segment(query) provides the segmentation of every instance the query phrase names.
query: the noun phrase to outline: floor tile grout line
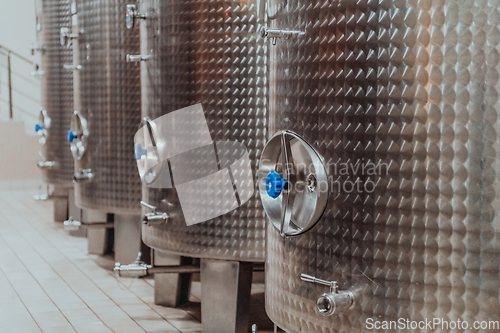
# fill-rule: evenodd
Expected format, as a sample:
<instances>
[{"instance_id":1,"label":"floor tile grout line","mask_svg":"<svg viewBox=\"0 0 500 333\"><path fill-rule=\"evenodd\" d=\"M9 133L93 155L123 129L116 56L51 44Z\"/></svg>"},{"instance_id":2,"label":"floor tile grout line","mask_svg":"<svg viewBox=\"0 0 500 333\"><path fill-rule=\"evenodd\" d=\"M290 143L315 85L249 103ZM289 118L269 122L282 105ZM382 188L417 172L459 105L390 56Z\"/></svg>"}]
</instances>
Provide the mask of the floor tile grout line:
<instances>
[{"instance_id":1,"label":"floor tile grout line","mask_svg":"<svg viewBox=\"0 0 500 333\"><path fill-rule=\"evenodd\" d=\"M75 291L68 283L52 266L52 265L47 262L44 257L40 255L42 259L50 268L68 287L83 304L100 320L103 325L107 327L111 332L116 332L106 324L102 320L94 311ZM63 311L59 308L45 290L39 283L37 279L32 275L30 271L26 266L19 258L15 253L19 260L32 276L46 294L49 299L53 302L56 307L70 324L74 328L75 332L78 332L71 323L68 318L64 315ZM67 260L72 263L76 267L77 267L70 259L63 255L61 251L60 251L55 247L51 244L54 248L58 252ZM22 236L21 236L29 245L36 253L38 251ZM103 292L103 294L107 296L112 302L116 304L110 297ZM25 222L31 225L23 216L22 218ZM137 322L136 324L145 332L146 332ZM46 240L50 245L50 241L46 239L42 236ZM124 310L120 308L125 314L127 313ZM20 234L16 228L15 230ZM41 234L38 232L39 236ZM4 217L6 216L2 214ZM12 225L12 223L8 222ZM11 247L7 244L11 249ZM94 285L93 281L91 281ZM101 290L100 288L97 289Z\"/></svg>"},{"instance_id":2,"label":"floor tile grout line","mask_svg":"<svg viewBox=\"0 0 500 333\"><path fill-rule=\"evenodd\" d=\"M31 272L25 264L19 257L15 251L9 243L5 240L4 236L0 234L0 236L10 250L17 259L31 276L36 283L37 283L41 290L43 290L45 294L48 298L64 317L68 323L73 329L76 333L77 331L73 325L65 315L46 291L44 288L36 278ZM13 228L12 224L10 222L3 213L4 212L0 212L2 215L11 226ZM24 303L14 287L13 287L16 292L16 293L23 304L24 306ZM12 285L10 279L4 274L11 285ZM33 318L33 316L27 307L28 311ZM18 233L17 229L13 229ZM39 326L38 323L37 321L37 325Z\"/></svg>"},{"instance_id":3,"label":"floor tile grout line","mask_svg":"<svg viewBox=\"0 0 500 333\"><path fill-rule=\"evenodd\" d=\"M19 300L22 304L31 318L32 318L33 322L36 324L40 331L41 332L43 333L43 331L38 323L33 316L29 310L26 306L22 299L19 295L17 291L12 284L12 283L3 270L1 266L0 268L0 271L5 278L7 282L8 282L12 289L16 294Z\"/></svg>"},{"instance_id":4,"label":"floor tile grout line","mask_svg":"<svg viewBox=\"0 0 500 333\"><path fill-rule=\"evenodd\" d=\"M129 289L121 282L110 272L104 270L108 275L112 277L116 280L118 285L120 285L127 290L136 297L149 308L168 323L175 328L175 326L171 324L169 320L163 316L153 308L133 291ZM53 246L53 247L73 264L85 276L100 290L107 296L121 309L121 308L112 298L107 295L105 291L100 288L89 276L69 259L64 253L60 251L57 247ZM198 319L188 312L184 311L187 315L191 316L194 320L198 321ZM88 254L84 253L84 255L88 257L91 261L95 263L95 262ZM23 218L26 222L31 225L30 221L29 223L23 216ZM140 324L136 322L133 318L129 316L135 322L140 326ZM41 236L45 239L47 238L44 235ZM80 252L82 250L75 246ZM29 207L32 212L34 210ZM175 329L182 333L179 329ZM122 308L122 311L126 312ZM34 228L38 230L35 226ZM148 285L151 285L146 282ZM55 223L57 222L52 222ZM136 279L139 280L141 279Z\"/></svg>"},{"instance_id":5,"label":"floor tile grout line","mask_svg":"<svg viewBox=\"0 0 500 333\"><path fill-rule=\"evenodd\" d=\"M132 290L128 289L126 285L121 282L110 272L104 269L103 270L105 273L115 279L120 288L126 290L136 297L136 298L178 331L183 332L178 329L171 323L169 319L161 315L158 311L153 308L144 300ZM136 322L134 318L130 317L127 312L122 309L105 291L101 289L99 285L94 282L79 266L74 264L60 249L53 245L52 245L54 249L67 259L86 277L114 303L132 319L138 325L142 328L139 323ZM99 266L93 258L76 246L73 247L81 252L89 259L94 263ZM66 240L66 241L70 241L71 237L66 233L67 237L61 233L55 233L59 236ZM50 244L50 241L41 233L39 227L38 229L39 224L33 227L36 229L43 239L47 240ZM199 323L199 320L189 312L182 310L187 315ZM29 206L28 209L35 213L37 213L32 207L34 206ZM24 216L23 219L24 221L33 226ZM47 221L44 225L48 225L51 223L56 223L56 222ZM22 191L18 191L17 196L24 194ZM50 230L54 232L59 229L50 228ZM150 284L144 281L148 285L152 287ZM11 207L13 206L8 202Z\"/></svg>"},{"instance_id":6,"label":"floor tile grout line","mask_svg":"<svg viewBox=\"0 0 500 333\"><path fill-rule=\"evenodd\" d=\"M82 270L76 265L58 248L51 244L55 250L61 254L65 258L85 276L94 285L100 290L119 308L144 331L146 331L134 318L130 317L126 311L119 305L103 290ZM149 306L145 301L122 283L115 278L118 284L120 285L133 295L161 318L163 319L170 325L180 332L182 332L173 326L168 319L164 317L154 309ZM45 236L40 233L38 228L34 227L38 232L39 235L48 242L51 243ZM22 217L25 222L32 226L34 226L24 217ZM84 253L91 261L95 263L95 261L86 254ZM8 203L13 210L15 211L15 208L9 203ZM194 316L187 312L184 313L188 314L197 320ZM109 276L113 275L106 271L105 271ZM82 250L75 246L78 251ZM81 301L88 306L83 300ZM89 309L93 312L90 306ZM31 208L29 209L34 212ZM73 289L70 287L71 291ZM99 316L96 314L97 318Z\"/></svg>"}]
</instances>

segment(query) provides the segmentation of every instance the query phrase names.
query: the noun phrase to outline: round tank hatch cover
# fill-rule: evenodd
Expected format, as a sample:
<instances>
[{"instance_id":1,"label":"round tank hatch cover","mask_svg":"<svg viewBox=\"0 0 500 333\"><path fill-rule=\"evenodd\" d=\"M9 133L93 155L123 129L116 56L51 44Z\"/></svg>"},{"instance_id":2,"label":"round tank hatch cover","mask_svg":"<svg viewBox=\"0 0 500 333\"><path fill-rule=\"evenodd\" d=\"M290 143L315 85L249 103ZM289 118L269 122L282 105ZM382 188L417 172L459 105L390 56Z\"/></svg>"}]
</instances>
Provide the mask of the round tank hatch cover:
<instances>
[{"instance_id":1,"label":"round tank hatch cover","mask_svg":"<svg viewBox=\"0 0 500 333\"><path fill-rule=\"evenodd\" d=\"M273 136L264 148L259 165L259 191L266 215L283 236L294 236L306 232L318 222L324 212L328 199L329 188L327 178L327 174L323 159L316 150L296 133L289 131L282 131Z\"/></svg>"}]
</instances>

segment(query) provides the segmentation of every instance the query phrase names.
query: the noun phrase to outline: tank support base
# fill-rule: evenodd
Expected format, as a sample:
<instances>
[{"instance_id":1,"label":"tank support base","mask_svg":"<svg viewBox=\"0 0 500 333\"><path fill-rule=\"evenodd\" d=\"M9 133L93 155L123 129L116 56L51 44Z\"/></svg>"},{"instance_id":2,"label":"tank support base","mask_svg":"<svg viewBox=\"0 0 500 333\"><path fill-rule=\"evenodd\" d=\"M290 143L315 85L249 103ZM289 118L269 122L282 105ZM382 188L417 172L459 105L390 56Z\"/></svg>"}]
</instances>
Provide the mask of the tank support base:
<instances>
[{"instance_id":1,"label":"tank support base","mask_svg":"<svg viewBox=\"0 0 500 333\"><path fill-rule=\"evenodd\" d=\"M88 249L88 254L103 255L109 252L109 230L105 228L98 228L94 229L87 229ZM101 223L107 221L107 213L99 211L93 210L88 210L84 209L82 212L82 217L81 221L84 223Z\"/></svg>"},{"instance_id":2,"label":"tank support base","mask_svg":"<svg viewBox=\"0 0 500 333\"><path fill-rule=\"evenodd\" d=\"M189 297L191 284L191 273L172 273L168 274L162 273L155 273L154 276L155 281L154 298L155 305L170 307L178 307L184 305L189 301ZM184 257L155 250L152 250L153 256L152 262L154 266L181 265L192 265L193 259L188 257Z\"/></svg>"},{"instance_id":3,"label":"tank support base","mask_svg":"<svg viewBox=\"0 0 500 333\"><path fill-rule=\"evenodd\" d=\"M81 220L82 212L80 208L76 206L74 188L70 188L68 191L68 208L67 219L71 218ZM68 233L72 236L77 237L86 237L87 233L86 229L83 229L79 230L71 231Z\"/></svg>"},{"instance_id":4,"label":"tank support base","mask_svg":"<svg viewBox=\"0 0 500 333\"><path fill-rule=\"evenodd\" d=\"M133 263L140 251L142 254L142 260L148 264L150 261L149 250L142 242L141 236L142 220L141 215L126 215L114 214L114 245L115 261L122 263Z\"/></svg>"},{"instance_id":5,"label":"tank support base","mask_svg":"<svg viewBox=\"0 0 500 333\"><path fill-rule=\"evenodd\" d=\"M64 222L68 217L68 209L69 205L68 198L68 190L64 188L60 187L54 187L53 191L50 197L52 199L54 207L54 222Z\"/></svg>"},{"instance_id":6,"label":"tank support base","mask_svg":"<svg viewBox=\"0 0 500 333\"><path fill-rule=\"evenodd\" d=\"M219 260L201 259L201 275L202 297L201 307L202 313L202 329L203 333L247 333L249 329L249 306L251 291L253 263Z\"/></svg>"}]
</instances>

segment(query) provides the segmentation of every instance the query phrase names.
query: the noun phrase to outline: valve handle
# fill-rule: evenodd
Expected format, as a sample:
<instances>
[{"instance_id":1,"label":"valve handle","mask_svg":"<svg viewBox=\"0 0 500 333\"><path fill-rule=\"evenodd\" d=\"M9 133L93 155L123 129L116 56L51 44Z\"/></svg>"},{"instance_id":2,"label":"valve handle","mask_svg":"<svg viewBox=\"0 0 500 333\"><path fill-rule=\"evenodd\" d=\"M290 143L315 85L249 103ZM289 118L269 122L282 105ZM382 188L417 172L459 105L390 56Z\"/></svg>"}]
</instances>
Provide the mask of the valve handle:
<instances>
[{"instance_id":1,"label":"valve handle","mask_svg":"<svg viewBox=\"0 0 500 333\"><path fill-rule=\"evenodd\" d=\"M140 160L142 157L147 155L147 149L142 148L140 144L136 144L134 148L134 155L136 160Z\"/></svg>"},{"instance_id":2,"label":"valve handle","mask_svg":"<svg viewBox=\"0 0 500 333\"><path fill-rule=\"evenodd\" d=\"M73 131L69 130L67 134L67 140L69 143L73 143L74 139L76 139L78 136Z\"/></svg>"},{"instance_id":3,"label":"valve handle","mask_svg":"<svg viewBox=\"0 0 500 333\"><path fill-rule=\"evenodd\" d=\"M281 194L286 185L286 180L282 178L281 177L277 172L273 171L268 174L268 175L266 179L266 189L267 193L270 197L274 199L278 198Z\"/></svg>"},{"instance_id":4,"label":"valve handle","mask_svg":"<svg viewBox=\"0 0 500 333\"><path fill-rule=\"evenodd\" d=\"M43 130L43 126L39 124L36 124L35 127L35 131L38 132L42 130Z\"/></svg>"}]
</instances>

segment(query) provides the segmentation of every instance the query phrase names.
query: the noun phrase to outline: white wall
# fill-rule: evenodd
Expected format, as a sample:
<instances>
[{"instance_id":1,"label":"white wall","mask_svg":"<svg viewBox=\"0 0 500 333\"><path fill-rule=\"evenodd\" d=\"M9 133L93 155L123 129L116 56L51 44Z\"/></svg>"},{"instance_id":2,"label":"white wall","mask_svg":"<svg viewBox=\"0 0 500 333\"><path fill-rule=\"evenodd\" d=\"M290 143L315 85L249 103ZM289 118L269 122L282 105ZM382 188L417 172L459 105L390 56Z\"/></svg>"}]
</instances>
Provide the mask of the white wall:
<instances>
[{"instance_id":1,"label":"white wall","mask_svg":"<svg viewBox=\"0 0 500 333\"><path fill-rule=\"evenodd\" d=\"M31 56L29 48L30 44L36 41L36 29L35 0L0 0L0 45L8 48L35 62L39 62L39 56ZM16 57L11 57L12 70L17 73L13 73L12 78L13 88L20 92L13 91L13 104L18 110L14 109L14 119L24 121L27 134L31 135L35 135L34 128L40 107L40 88L31 83L39 83L29 75L33 69L31 65L16 59ZM0 121L7 121L9 110L8 103L7 70L5 67L7 63L6 57L0 55ZM19 109L25 110L28 115L22 113Z\"/></svg>"},{"instance_id":2,"label":"white wall","mask_svg":"<svg viewBox=\"0 0 500 333\"><path fill-rule=\"evenodd\" d=\"M14 108L14 120L9 120L7 76L7 69L3 66L7 65L6 57L0 55L0 190L7 188L17 189L28 184L38 183L41 176L39 171L35 164L38 159L38 139L33 129L37 119L40 106L40 88L29 82L39 83L30 76L32 66L12 57L12 70L18 73L12 75L13 87L19 91L13 93L13 104L18 108L26 110L30 115L23 114L18 110ZM40 58L31 56L29 47L36 39L36 29L35 4L34 0L0 0L0 44L38 63Z\"/></svg>"}]
</instances>

